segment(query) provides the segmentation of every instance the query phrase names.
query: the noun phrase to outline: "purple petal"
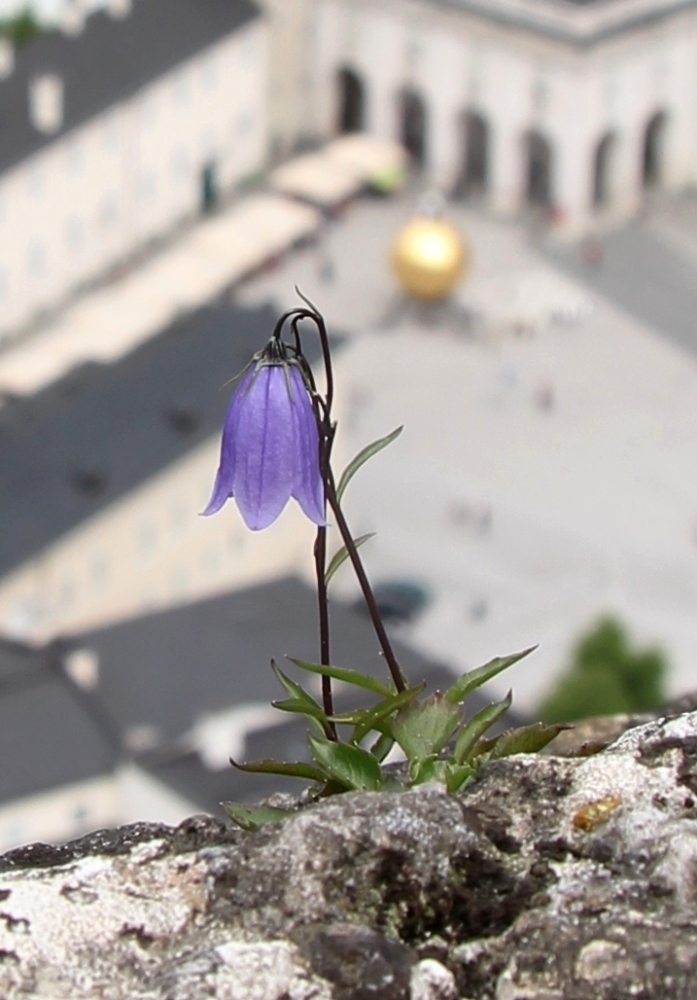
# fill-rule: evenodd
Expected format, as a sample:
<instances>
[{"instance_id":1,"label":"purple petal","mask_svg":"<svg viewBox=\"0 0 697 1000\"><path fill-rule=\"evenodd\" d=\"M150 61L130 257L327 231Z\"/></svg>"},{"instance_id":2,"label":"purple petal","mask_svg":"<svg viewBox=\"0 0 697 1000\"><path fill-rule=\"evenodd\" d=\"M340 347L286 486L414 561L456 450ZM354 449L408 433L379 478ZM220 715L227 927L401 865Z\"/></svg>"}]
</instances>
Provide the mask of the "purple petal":
<instances>
[{"instance_id":1,"label":"purple petal","mask_svg":"<svg viewBox=\"0 0 697 1000\"><path fill-rule=\"evenodd\" d=\"M319 438L317 422L310 398L301 375L297 368L291 367L289 372L292 397L291 404L295 430L294 470L292 496L296 499L306 516L318 526L326 524L324 509L324 492L319 463Z\"/></svg>"},{"instance_id":2,"label":"purple petal","mask_svg":"<svg viewBox=\"0 0 697 1000\"><path fill-rule=\"evenodd\" d=\"M234 474L232 491L246 525L253 530L261 530L271 524L281 513L292 493L294 461L294 432L292 410L285 370L283 365L269 365L259 369L239 409L235 437Z\"/></svg>"},{"instance_id":3,"label":"purple petal","mask_svg":"<svg viewBox=\"0 0 697 1000\"><path fill-rule=\"evenodd\" d=\"M226 415L221 444L221 456L211 497L206 507L202 512L202 516L208 516L218 511L229 498L233 496L233 485L235 465L235 436L240 411L255 375L255 370L251 367L243 377L234 394Z\"/></svg>"}]
</instances>

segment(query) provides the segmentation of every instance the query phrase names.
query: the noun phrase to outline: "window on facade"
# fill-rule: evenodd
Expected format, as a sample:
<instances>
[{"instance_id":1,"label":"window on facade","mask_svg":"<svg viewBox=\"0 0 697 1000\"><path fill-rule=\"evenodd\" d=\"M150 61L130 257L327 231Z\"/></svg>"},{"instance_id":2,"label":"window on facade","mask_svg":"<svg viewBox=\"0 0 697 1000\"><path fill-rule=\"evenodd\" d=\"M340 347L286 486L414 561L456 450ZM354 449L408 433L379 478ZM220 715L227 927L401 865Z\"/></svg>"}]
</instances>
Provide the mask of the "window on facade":
<instances>
[{"instance_id":1,"label":"window on facade","mask_svg":"<svg viewBox=\"0 0 697 1000\"><path fill-rule=\"evenodd\" d=\"M209 90L214 90L218 81L218 69L217 62L211 59L206 62L203 67L201 73L201 78L204 86Z\"/></svg>"},{"instance_id":2,"label":"window on facade","mask_svg":"<svg viewBox=\"0 0 697 1000\"><path fill-rule=\"evenodd\" d=\"M114 224L118 216L119 208L118 197L114 194L110 194L103 199L100 211L100 223L105 227L109 227Z\"/></svg>"},{"instance_id":3,"label":"window on facade","mask_svg":"<svg viewBox=\"0 0 697 1000\"><path fill-rule=\"evenodd\" d=\"M202 567L204 574L215 574L219 570L221 559L220 550L216 547L209 547L204 552L202 556Z\"/></svg>"},{"instance_id":4,"label":"window on facade","mask_svg":"<svg viewBox=\"0 0 697 1000\"><path fill-rule=\"evenodd\" d=\"M237 135L242 136L247 135L252 132L254 125L254 113L249 109L246 110L239 113L237 120L236 127Z\"/></svg>"},{"instance_id":5,"label":"window on facade","mask_svg":"<svg viewBox=\"0 0 697 1000\"><path fill-rule=\"evenodd\" d=\"M70 607L73 603L75 598L75 586L73 581L68 578L64 578L60 585L58 598L58 602L61 608L66 609Z\"/></svg>"},{"instance_id":6,"label":"window on facade","mask_svg":"<svg viewBox=\"0 0 697 1000\"><path fill-rule=\"evenodd\" d=\"M190 81L187 73L181 73L175 84L175 99L178 104L184 105L188 103L190 95Z\"/></svg>"},{"instance_id":7,"label":"window on facade","mask_svg":"<svg viewBox=\"0 0 697 1000\"><path fill-rule=\"evenodd\" d=\"M157 187L155 175L152 171L147 171L141 175L140 184L140 195L141 201L150 201L155 199Z\"/></svg>"},{"instance_id":8,"label":"window on facade","mask_svg":"<svg viewBox=\"0 0 697 1000\"><path fill-rule=\"evenodd\" d=\"M99 554L94 557L91 566L91 574L93 582L97 585L102 586L107 582L109 575L109 562L107 558L104 554Z\"/></svg>"},{"instance_id":9,"label":"window on facade","mask_svg":"<svg viewBox=\"0 0 697 1000\"><path fill-rule=\"evenodd\" d=\"M174 527L183 533L188 528L190 521L190 507L182 502L179 502L171 508L171 520Z\"/></svg>"},{"instance_id":10,"label":"window on facade","mask_svg":"<svg viewBox=\"0 0 697 1000\"><path fill-rule=\"evenodd\" d=\"M45 247L40 242L36 241L29 246L27 257L27 264L30 274L34 277L42 277L46 269L46 256Z\"/></svg>"},{"instance_id":11,"label":"window on facade","mask_svg":"<svg viewBox=\"0 0 697 1000\"><path fill-rule=\"evenodd\" d=\"M44 190L44 175L43 170L39 167L33 167L28 174L28 186L29 192L32 197L40 197Z\"/></svg>"},{"instance_id":12,"label":"window on facade","mask_svg":"<svg viewBox=\"0 0 697 1000\"><path fill-rule=\"evenodd\" d=\"M78 252L84 247L84 226L82 220L78 217L73 215L66 221L65 230L65 235L66 243L72 252Z\"/></svg>"},{"instance_id":13,"label":"window on facade","mask_svg":"<svg viewBox=\"0 0 697 1000\"><path fill-rule=\"evenodd\" d=\"M154 96L150 96L145 102L143 106L143 118L146 123L150 125L154 124L158 116L158 110L157 101Z\"/></svg>"},{"instance_id":14,"label":"window on facade","mask_svg":"<svg viewBox=\"0 0 697 1000\"><path fill-rule=\"evenodd\" d=\"M86 827L91 816L91 811L89 807L85 805L79 805L72 811L72 821L75 826L81 829Z\"/></svg>"},{"instance_id":15,"label":"window on facade","mask_svg":"<svg viewBox=\"0 0 697 1000\"><path fill-rule=\"evenodd\" d=\"M172 153L171 166L173 176L178 179L185 179L189 177L190 169L190 164L188 152L185 147L180 146Z\"/></svg>"},{"instance_id":16,"label":"window on facade","mask_svg":"<svg viewBox=\"0 0 697 1000\"><path fill-rule=\"evenodd\" d=\"M103 130L103 144L106 149L111 150L117 148L119 140L119 130L118 123L115 117L111 117L105 124Z\"/></svg>"},{"instance_id":17,"label":"window on facade","mask_svg":"<svg viewBox=\"0 0 697 1000\"><path fill-rule=\"evenodd\" d=\"M157 539L157 534L154 526L151 522L147 522L141 525L138 535L138 544L141 551L146 554L152 552L156 545Z\"/></svg>"},{"instance_id":18,"label":"window on facade","mask_svg":"<svg viewBox=\"0 0 697 1000\"><path fill-rule=\"evenodd\" d=\"M178 568L173 574L171 578L171 594L176 598L186 595L188 589L189 579L187 572L182 568Z\"/></svg>"},{"instance_id":19,"label":"window on facade","mask_svg":"<svg viewBox=\"0 0 697 1000\"><path fill-rule=\"evenodd\" d=\"M81 145L77 140L73 140L69 145L66 158L66 164L68 172L73 174L81 170L83 158Z\"/></svg>"}]
</instances>

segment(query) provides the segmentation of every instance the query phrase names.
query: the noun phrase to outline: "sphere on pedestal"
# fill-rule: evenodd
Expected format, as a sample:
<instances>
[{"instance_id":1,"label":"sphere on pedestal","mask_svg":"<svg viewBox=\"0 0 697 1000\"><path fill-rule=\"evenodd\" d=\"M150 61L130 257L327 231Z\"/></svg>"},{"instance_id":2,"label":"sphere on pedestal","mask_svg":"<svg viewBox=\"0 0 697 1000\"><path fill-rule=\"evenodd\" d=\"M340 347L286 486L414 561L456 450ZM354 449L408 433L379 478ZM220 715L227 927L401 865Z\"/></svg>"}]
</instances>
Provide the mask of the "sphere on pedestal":
<instances>
[{"instance_id":1,"label":"sphere on pedestal","mask_svg":"<svg viewBox=\"0 0 697 1000\"><path fill-rule=\"evenodd\" d=\"M438 300L449 296L463 277L469 263L470 253L466 241L452 224L441 218L417 217L405 225L395 239L392 249L392 265L402 290L413 298L425 300Z\"/></svg>"}]
</instances>

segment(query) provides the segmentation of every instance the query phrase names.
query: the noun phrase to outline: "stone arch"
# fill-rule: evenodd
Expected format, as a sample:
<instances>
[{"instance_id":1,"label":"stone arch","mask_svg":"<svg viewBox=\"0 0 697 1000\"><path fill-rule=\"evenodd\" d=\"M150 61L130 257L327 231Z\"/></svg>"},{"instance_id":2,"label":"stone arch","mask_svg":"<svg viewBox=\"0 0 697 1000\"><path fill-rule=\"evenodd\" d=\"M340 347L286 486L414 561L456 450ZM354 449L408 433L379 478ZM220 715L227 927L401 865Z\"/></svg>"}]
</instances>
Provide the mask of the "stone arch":
<instances>
[{"instance_id":1,"label":"stone arch","mask_svg":"<svg viewBox=\"0 0 697 1000\"><path fill-rule=\"evenodd\" d=\"M351 68L344 66L339 69L337 74L338 94L338 113L337 128L338 132L343 134L362 130L365 126L365 86L361 77Z\"/></svg>"},{"instance_id":2,"label":"stone arch","mask_svg":"<svg viewBox=\"0 0 697 1000\"><path fill-rule=\"evenodd\" d=\"M603 134L596 144L593 160L592 191L592 204L595 209L601 209L611 203L613 191L613 171L617 142L616 134L610 131Z\"/></svg>"},{"instance_id":3,"label":"stone arch","mask_svg":"<svg viewBox=\"0 0 697 1000\"><path fill-rule=\"evenodd\" d=\"M663 179L664 172L665 144L665 134L668 117L665 111L659 110L653 114L647 123L644 132L642 155L642 181L644 188L658 187Z\"/></svg>"},{"instance_id":4,"label":"stone arch","mask_svg":"<svg viewBox=\"0 0 697 1000\"><path fill-rule=\"evenodd\" d=\"M486 191L489 183L490 129L488 122L482 114L470 109L464 112L460 118L461 140L463 152L462 166L457 184L457 193L465 197L475 196Z\"/></svg>"},{"instance_id":5,"label":"stone arch","mask_svg":"<svg viewBox=\"0 0 697 1000\"><path fill-rule=\"evenodd\" d=\"M525 161L525 198L528 205L542 207L550 207L553 203L552 178L552 151L550 142L542 133L532 128L524 135Z\"/></svg>"},{"instance_id":6,"label":"stone arch","mask_svg":"<svg viewBox=\"0 0 697 1000\"><path fill-rule=\"evenodd\" d=\"M424 166L427 158L427 114L424 99L415 89L407 87L401 90L398 97L399 133L400 140L409 153L414 164L418 167Z\"/></svg>"}]
</instances>

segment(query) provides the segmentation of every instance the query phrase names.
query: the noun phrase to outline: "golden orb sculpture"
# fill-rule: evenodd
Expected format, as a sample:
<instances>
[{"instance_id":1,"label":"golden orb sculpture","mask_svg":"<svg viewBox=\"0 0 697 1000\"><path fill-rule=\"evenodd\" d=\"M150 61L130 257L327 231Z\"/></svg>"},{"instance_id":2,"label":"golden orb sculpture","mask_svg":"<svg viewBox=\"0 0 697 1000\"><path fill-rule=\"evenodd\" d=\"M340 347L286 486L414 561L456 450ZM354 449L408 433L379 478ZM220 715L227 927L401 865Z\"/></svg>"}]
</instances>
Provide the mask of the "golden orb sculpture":
<instances>
[{"instance_id":1,"label":"golden orb sculpture","mask_svg":"<svg viewBox=\"0 0 697 1000\"><path fill-rule=\"evenodd\" d=\"M470 252L466 241L454 226L443 218L417 217L406 224L398 234L392 246L392 265L402 289L412 297L423 300L435 300L444 299L453 292L456 286L464 276L470 261Z\"/></svg>"}]
</instances>

